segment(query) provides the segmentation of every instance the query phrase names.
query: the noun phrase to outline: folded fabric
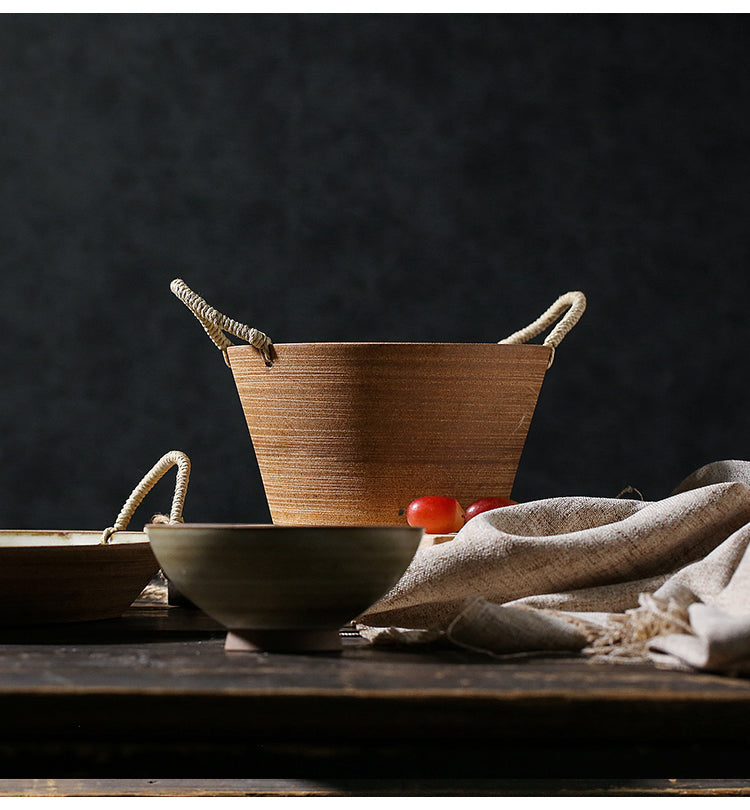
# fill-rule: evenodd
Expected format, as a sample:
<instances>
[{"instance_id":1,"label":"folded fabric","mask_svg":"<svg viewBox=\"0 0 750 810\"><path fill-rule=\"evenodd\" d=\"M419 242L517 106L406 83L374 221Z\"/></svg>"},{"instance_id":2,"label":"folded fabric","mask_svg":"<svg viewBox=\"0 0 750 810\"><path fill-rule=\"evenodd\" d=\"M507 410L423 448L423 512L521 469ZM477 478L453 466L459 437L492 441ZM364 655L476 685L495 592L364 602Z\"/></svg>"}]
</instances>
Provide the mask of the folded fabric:
<instances>
[{"instance_id":1,"label":"folded fabric","mask_svg":"<svg viewBox=\"0 0 750 810\"><path fill-rule=\"evenodd\" d=\"M514 505L484 513L469 521L451 541L419 550L399 583L357 620L360 633L374 643L418 643L435 639L495 655L513 655L544 652L576 652L601 659L631 661L650 660L660 665L741 674L750 670L750 461L729 460L706 465L684 480L670 496L656 502L622 498L561 497Z\"/></svg>"}]
</instances>

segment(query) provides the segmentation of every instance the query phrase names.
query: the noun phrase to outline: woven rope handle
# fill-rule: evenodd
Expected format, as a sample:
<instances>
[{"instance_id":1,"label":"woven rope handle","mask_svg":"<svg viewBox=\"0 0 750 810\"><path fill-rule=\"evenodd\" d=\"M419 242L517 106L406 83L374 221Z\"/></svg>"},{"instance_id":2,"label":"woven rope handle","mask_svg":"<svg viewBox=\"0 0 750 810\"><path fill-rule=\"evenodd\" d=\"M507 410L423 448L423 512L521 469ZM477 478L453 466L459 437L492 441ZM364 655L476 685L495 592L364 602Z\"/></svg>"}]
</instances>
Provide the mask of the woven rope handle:
<instances>
[{"instance_id":1,"label":"woven rope handle","mask_svg":"<svg viewBox=\"0 0 750 810\"><path fill-rule=\"evenodd\" d=\"M552 365L557 347L579 320L586 308L586 297L581 291L571 291L560 296L540 317L524 328L499 341L500 344L520 344L525 343L540 334L564 315L560 321L545 339L542 344L552 349L548 366Z\"/></svg>"},{"instance_id":2,"label":"woven rope handle","mask_svg":"<svg viewBox=\"0 0 750 810\"><path fill-rule=\"evenodd\" d=\"M233 320L227 317L212 307L201 297L189 288L182 279L174 279L170 285L170 289L191 311L199 321L208 335L214 343L223 353L226 362L229 366L227 348L233 345L224 332L228 332L244 340L258 350L267 365L272 365L273 357L273 345L270 339L264 333Z\"/></svg>"},{"instance_id":3,"label":"woven rope handle","mask_svg":"<svg viewBox=\"0 0 750 810\"><path fill-rule=\"evenodd\" d=\"M125 530L137 508L153 487L171 467L178 466L175 489L168 523L183 523L182 512L190 474L191 465L188 457L180 451L170 451L161 458L143 478L133 491L121 510L114 525L104 530L101 541L102 545L109 543L111 536L116 532Z\"/></svg>"}]
</instances>

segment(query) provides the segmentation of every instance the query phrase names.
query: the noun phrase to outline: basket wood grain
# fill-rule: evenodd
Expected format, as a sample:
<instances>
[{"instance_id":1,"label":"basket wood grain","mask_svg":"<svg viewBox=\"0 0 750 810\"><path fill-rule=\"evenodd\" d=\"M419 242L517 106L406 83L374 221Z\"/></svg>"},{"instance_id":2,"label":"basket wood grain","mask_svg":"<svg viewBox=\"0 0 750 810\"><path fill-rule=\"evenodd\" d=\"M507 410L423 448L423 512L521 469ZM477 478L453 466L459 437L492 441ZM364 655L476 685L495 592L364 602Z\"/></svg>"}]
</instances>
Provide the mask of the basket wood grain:
<instances>
[{"instance_id":1,"label":"basket wood grain","mask_svg":"<svg viewBox=\"0 0 750 810\"><path fill-rule=\"evenodd\" d=\"M422 495L453 495L465 506L487 495L509 496L552 350L549 346L534 344L383 343L308 343L304 344L274 344L275 359L270 367L252 346L229 345L227 353L258 462L273 523L296 525L396 525L406 523L404 511L411 501Z\"/></svg>"}]
</instances>

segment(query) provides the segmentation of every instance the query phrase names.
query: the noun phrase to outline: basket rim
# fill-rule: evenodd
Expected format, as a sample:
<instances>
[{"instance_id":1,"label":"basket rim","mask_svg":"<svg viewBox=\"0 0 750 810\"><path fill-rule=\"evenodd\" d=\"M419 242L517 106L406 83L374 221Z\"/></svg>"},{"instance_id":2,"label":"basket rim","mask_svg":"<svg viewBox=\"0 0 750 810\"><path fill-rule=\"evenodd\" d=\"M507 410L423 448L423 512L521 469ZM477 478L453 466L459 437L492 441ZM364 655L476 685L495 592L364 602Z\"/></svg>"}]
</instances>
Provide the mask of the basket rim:
<instances>
[{"instance_id":1,"label":"basket rim","mask_svg":"<svg viewBox=\"0 0 750 810\"><path fill-rule=\"evenodd\" d=\"M39 551L46 549L74 549L91 548L132 547L148 545L148 539L144 531L129 531L117 532L109 543L105 544L101 543L102 530L36 529L0 529L0 556L6 555L12 551L26 550ZM20 541L38 539L39 542L27 542L9 543L13 538Z\"/></svg>"},{"instance_id":2,"label":"basket rim","mask_svg":"<svg viewBox=\"0 0 750 810\"><path fill-rule=\"evenodd\" d=\"M507 350L542 351L548 355L551 351L551 347L540 344L525 343L521 344L507 344L492 342L451 342L431 341L421 342L399 341L314 341L312 342L296 342L280 343L274 342L274 347L373 347L377 346L392 347L460 347L464 348L489 347L496 347L501 350ZM227 349L230 353L243 350L257 353L257 349L249 344L232 344Z\"/></svg>"}]
</instances>

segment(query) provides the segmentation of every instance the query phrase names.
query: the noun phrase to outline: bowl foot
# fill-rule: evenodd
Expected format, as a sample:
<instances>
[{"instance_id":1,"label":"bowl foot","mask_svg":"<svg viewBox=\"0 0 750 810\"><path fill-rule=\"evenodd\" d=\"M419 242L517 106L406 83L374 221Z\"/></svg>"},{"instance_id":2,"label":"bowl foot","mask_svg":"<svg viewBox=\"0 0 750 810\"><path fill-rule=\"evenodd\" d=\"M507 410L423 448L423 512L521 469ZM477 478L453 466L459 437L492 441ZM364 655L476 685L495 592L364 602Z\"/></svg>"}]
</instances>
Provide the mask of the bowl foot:
<instances>
[{"instance_id":1,"label":"bowl foot","mask_svg":"<svg viewBox=\"0 0 750 810\"><path fill-rule=\"evenodd\" d=\"M341 651L342 646L338 630L318 629L248 629L246 630L230 630L227 634L224 647L226 651L235 652L260 652L265 651L282 652Z\"/></svg>"}]
</instances>

